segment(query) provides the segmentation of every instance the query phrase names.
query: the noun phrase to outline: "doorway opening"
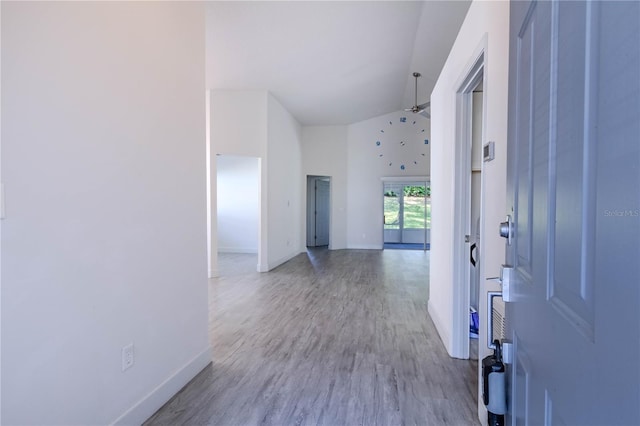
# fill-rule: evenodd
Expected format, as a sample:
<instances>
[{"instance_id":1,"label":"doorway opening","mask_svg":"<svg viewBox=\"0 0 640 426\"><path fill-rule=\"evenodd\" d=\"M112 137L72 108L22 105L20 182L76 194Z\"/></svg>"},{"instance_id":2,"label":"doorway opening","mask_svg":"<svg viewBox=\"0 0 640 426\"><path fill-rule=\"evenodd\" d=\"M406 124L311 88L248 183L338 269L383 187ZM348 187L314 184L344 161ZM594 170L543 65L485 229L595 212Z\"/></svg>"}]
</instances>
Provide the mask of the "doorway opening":
<instances>
[{"instance_id":1,"label":"doorway opening","mask_svg":"<svg viewBox=\"0 0 640 426\"><path fill-rule=\"evenodd\" d=\"M430 238L431 205L430 201L431 189L429 182L425 181L388 181L383 183L383 193L384 197L383 210L383 241L385 249L415 249L428 250Z\"/></svg>"},{"instance_id":2,"label":"doorway opening","mask_svg":"<svg viewBox=\"0 0 640 426\"><path fill-rule=\"evenodd\" d=\"M217 187L217 247L219 276L223 276L257 269L259 248L260 202L260 160L256 157L248 157L225 155L217 155L216 159Z\"/></svg>"},{"instance_id":3,"label":"doorway opening","mask_svg":"<svg viewBox=\"0 0 640 426\"><path fill-rule=\"evenodd\" d=\"M331 178L328 176L307 176L307 216L306 247L330 247L330 210L331 188Z\"/></svg>"},{"instance_id":4,"label":"doorway opening","mask_svg":"<svg viewBox=\"0 0 640 426\"><path fill-rule=\"evenodd\" d=\"M470 229L469 266L470 314L470 328L469 333L470 343L469 358L478 359L479 318L480 288L480 278L481 204L482 158L483 113L483 79L477 85L473 90L471 97L471 171L470 194Z\"/></svg>"},{"instance_id":5,"label":"doorway opening","mask_svg":"<svg viewBox=\"0 0 640 426\"><path fill-rule=\"evenodd\" d=\"M483 224L482 211L483 213L482 147L484 136L484 115L486 98L484 94L484 55L482 51L464 79L457 93L456 130L455 177L455 193L459 194L455 199L454 236L454 267L453 333L454 337L452 351L459 358L478 358L478 338L480 327L486 326L485 310L479 305L483 299L480 294L482 271L482 237L480 233Z\"/></svg>"}]
</instances>

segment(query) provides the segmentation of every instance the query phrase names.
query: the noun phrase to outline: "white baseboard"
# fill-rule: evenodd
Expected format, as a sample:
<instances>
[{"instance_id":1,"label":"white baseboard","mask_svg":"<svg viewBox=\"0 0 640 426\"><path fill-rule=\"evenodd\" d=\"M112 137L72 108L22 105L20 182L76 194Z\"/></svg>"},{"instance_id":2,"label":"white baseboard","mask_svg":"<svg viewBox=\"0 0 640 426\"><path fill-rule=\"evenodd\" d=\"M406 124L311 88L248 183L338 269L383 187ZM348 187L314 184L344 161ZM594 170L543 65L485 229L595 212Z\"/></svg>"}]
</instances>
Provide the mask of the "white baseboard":
<instances>
[{"instance_id":1,"label":"white baseboard","mask_svg":"<svg viewBox=\"0 0 640 426\"><path fill-rule=\"evenodd\" d=\"M442 318L437 308L433 304L430 299L428 302L428 312L434 324L440 338L449 356L452 356L451 345L452 344L451 339L450 329L447 329L446 322Z\"/></svg>"},{"instance_id":2,"label":"white baseboard","mask_svg":"<svg viewBox=\"0 0 640 426\"><path fill-rule=\"evenodd\" d=\"M212 355L210 346L172 375L113 422L112 425L140 425L150 417L201 371L212 361Z\"/></svg>"},{"instance_id":3,"label":"white baseboard","mask_svg":"<svg viewBox=\"0 0 640 426\"><path fill-rule=\"evenodd\" d=\"M269 271L281 265L290 260L299 254L294 252L287 255L275 261L271 262L268 263L268 269ZM263 272L265 271L260 271Z\"/></svg>"},{"instance_id":4,"label":"white baseboard","mask_svg":"<svg viewBox=\"0 0 640 426\"><path fill-rule=\"evenodd\" d=\"M218 250L219 253L224 253L245 254L255 254L259 253L257 248L245 247L219 247Z\"/></svg>"},{"instance_id":5,"label":"white baseboard","mask_svg":"<svg viewBox=\"0 0 640 426\"><path fill-rule=\"evenodd\" d=\"M382 250L383 248L381 245L377 244L357 244L355 245L351 245L346 249L354 249L373 250Z\"/></svg>"}]
</instances>

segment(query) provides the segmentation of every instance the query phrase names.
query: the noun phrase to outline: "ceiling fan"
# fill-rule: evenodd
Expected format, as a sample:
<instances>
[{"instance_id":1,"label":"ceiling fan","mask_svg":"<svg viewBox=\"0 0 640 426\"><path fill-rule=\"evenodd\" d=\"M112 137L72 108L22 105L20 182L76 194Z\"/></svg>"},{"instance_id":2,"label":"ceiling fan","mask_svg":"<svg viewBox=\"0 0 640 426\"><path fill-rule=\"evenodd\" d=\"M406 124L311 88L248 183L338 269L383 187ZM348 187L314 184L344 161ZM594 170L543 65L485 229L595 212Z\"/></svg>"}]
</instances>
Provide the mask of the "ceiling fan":
<instances>
[{"instance_id":1,"label":"ceiling fan","mask_svg":"<svg viewBox=\"0 0 640 426\"><path fill-rule=\"evenodd\" d=\"M410 108L404 109L404 111L416 113L423 113L429 106L430 108L430 102L428 102L418 105L417 102L417 81L421 74L417 72L413 72L413 75L415 79L415 101L414 105ZM423 114L428 118L430 118L430 114L428 113Z\"/></svg>"}]
</instances>

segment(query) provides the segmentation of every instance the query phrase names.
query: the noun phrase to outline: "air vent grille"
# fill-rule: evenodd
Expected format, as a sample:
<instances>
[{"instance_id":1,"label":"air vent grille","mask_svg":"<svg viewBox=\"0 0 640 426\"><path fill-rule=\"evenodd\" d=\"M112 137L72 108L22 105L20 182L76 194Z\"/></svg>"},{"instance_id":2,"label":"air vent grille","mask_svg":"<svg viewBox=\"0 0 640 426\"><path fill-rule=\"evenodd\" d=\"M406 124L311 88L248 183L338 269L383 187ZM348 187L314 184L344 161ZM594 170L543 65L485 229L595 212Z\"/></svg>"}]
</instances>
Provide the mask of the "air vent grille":
<instances>
[{"instance_id":1,"label":"air vent grille","mask_svg":"<svg viewBox=\"0 0 640 426\"><path fill-rule=\"evenodd\" d=\"M493 328L492 330L493 340L497 339L501 341L506 337L505 322L505 303L501 297L495 297L493 302L492 321Z\"/></svg>"}]
</instances>

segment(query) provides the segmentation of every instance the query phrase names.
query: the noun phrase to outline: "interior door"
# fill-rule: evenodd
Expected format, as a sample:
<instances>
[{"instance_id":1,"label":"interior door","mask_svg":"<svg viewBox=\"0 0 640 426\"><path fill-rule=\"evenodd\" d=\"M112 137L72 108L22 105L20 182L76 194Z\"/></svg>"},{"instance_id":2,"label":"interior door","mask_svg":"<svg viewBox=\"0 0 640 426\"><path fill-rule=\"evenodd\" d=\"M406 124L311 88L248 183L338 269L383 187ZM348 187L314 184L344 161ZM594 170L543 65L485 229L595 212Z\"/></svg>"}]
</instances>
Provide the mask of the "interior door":
<instances>
[{"instance_id":1,"label":"interior door","mask_svg":"<svg viewBox=\"0 0 640 426\"><path fill-rule=\"evenodd\" d=\"M315 183L315 212L316 216L315 223L315 246L325 246L329 245L329 214L330 192L330 182L327 180L323 180L317 179Z\"/></svg>"},{"instance_id":2,"label":"interior door","mask_svg":"<svg viewBox=\"0 0 640 426\"><path fill-rule=\"evenodd\" d=\"M507 334L514 344L513 363L509 366L510 380L507 423L521 425L585 425L640 424L640 322L639 318L640 226L640 2L517 2L511 2L508 173L509 214L515 219L512 243L506 247L506 263L515 269L507 305Z\"/></svg>"}]
</instances>

